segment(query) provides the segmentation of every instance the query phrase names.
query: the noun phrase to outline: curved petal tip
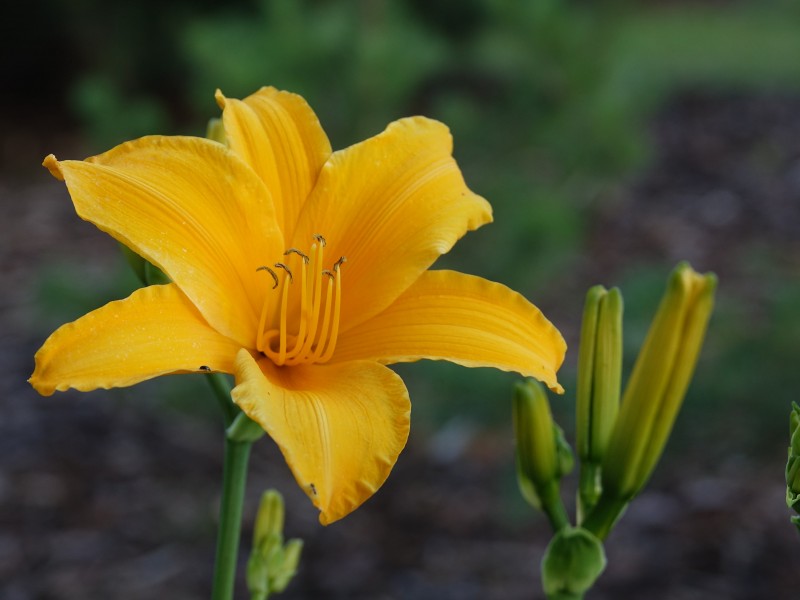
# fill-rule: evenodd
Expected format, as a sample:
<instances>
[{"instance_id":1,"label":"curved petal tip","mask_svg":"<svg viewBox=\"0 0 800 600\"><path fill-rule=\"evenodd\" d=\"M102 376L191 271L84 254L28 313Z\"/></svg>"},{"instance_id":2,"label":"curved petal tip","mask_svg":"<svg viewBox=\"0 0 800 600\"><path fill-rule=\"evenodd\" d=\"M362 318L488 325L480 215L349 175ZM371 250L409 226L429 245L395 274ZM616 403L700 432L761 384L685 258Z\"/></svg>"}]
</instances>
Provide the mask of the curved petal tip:
<instances>
[{"instance_id":1,"label":"curved petal tip","mask_svg":"<svg viewBox=\"0 0 800 600\"><path fill-rule=\"evenodd\" d=\"M47 168L54 177L59 180L63 182L64 177L60 167L59 163L54 154L49 154L43 161L42 165Z\"/></svg>"},{"instance_id":2,"label":"curved petal tip","mask_svg":"<svg viewBox=\"0 0 800 600\"><path fill-rule=\"evenodd\" d=\"M225 109L226 99L221 90L217 88L214 96L217 103L220 109Z\"/></svg>"}]
</instances>

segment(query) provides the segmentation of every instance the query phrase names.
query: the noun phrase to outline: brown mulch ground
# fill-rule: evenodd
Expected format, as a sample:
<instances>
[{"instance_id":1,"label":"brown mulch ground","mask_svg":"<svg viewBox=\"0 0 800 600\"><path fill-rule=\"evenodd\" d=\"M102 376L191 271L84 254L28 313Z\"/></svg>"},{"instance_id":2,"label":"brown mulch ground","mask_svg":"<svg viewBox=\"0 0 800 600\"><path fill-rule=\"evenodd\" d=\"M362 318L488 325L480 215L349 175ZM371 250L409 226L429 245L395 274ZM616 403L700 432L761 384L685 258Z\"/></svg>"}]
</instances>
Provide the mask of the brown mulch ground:
<instances>
[{"instance_id":1,"label":"brown mulch ground","mask_svg":"<svg viewBox=\"0 0 800 600\"><path fill-rule=\"evenodd\" d=\"M210 585L221 456L221 433L213 420L165 411L146 400L147 386L133 393L60 394L43 400L26 384L35 351L45 335L32 302L39 266L66 255L86 264L87 277L102 277L115 267L112 244L74 217L63 188L44 176L31 183L6 173L0 184L3 293L0 302L0 498L0 599L13 600L207 598ZM284 598L445 599L523 599L540 597L538 563L550 534L543 520L524 515L510 485L511 443L507 431L477 432L455 420L433 436L416 430L388 482L365 506L339 524L323 529L270 441L261 441L254 449L245 515L252 516L261 490L268 485L281 489L288 503L287 535L304 538L306 546L300 572ZM788 265L797 264L800 235L800 98L728 97L693 95L675 102L653 124L659 153L650 171L597 217L589 261L592 273L611 273L633 255L689 259L736 281L739 241L758 238L781 249ZM591 599L793 599L800 589L800 537L788 522L782 477L784 423L775 429L774 452L762 460L737 456L712 464L698 447L687 470L660 472L649 490L634 503L607 543L609 565ZM251 524L245 523L245 548Z\"/></svg>"}]
</instances>

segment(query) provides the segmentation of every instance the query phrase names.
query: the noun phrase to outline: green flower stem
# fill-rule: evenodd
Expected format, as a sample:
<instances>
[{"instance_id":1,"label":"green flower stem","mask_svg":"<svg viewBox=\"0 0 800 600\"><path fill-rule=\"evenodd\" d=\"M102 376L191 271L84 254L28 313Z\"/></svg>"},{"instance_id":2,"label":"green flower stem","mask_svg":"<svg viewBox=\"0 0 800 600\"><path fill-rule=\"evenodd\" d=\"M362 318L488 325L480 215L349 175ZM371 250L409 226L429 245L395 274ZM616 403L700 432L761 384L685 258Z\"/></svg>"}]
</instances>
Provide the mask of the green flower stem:
<instances>
[{"instance_id":1,"label":"green flower stem","mask_svg":"<svg viewBox=\"0 0 800 600\"><path fill-rule=\"evenodd\" d=\"M605 539L629 503L615 498L611 498L604 494L600 498L593 510L587 515L580 527L592 533L601 541Z\"/></svg>"},{"instance_id":2,"label":"green flower stem","mask_svg":"<svg viewBox=\"0 0 800 600\"><path fill-rule=\"evenodd\" d=\"M231 401L231 387L225 375L218 373L210 373L205 376L210 385L214 394L218 401L223 414L224 424L226 430L233 422L241 410Z\"/></svg>"},{"instance_id":3,"label":"green flower stem","mask_svg":"<svg viewBox=\"0 0 800 600\"><path fill-rule=\"evenodd\" d=\"M555 533L569 526L569 518L560 495L560 487L557 479L553 481L540 490L540 498L543 510L547 516L552 528Z\"/></svg>"},{"instance_id":4,"label":"green flower stem","mask_svg":"<svg viewBox=\"0 0 800 600\"><path fill-rule=\"evenodd\" d=\"M248 462L252 441L236 441L226 437L225 444L223 475L223 486L220 509L219 527L217 541L212 600L232 600L233 596L241 528L242 508L246 482Z\"/></svg>"}]
</instances>

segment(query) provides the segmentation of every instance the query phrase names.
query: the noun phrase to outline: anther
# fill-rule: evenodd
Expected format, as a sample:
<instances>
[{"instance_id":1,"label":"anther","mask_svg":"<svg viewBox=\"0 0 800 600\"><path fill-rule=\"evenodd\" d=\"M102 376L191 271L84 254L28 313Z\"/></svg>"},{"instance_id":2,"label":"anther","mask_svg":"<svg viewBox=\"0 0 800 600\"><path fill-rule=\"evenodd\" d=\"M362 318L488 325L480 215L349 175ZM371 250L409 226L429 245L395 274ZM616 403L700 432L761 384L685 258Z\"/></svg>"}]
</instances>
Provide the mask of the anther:
<instances>
[{"instance_id":1,"label":"anther","mask_svg":"<svg viewBox=\"0 0 800 600\"><path fill-rule=\"evenodd\" d=\"M327 269L326 269L322 271L322 274L329 276L331 280L335 279L335 276L333 272Z\"/></svg>"},{"instance_id":2,"label":"anther","mask_svg":"<svg viewBox=\"0 0 800 600\"><path fill-rule=\"evenodd\" d=\"M308 264L310 260L308 256L296 248L292 247L293 248L290 248L284 252L284 256L287 256L293 253L297 254L297 255L301 256L305 264Z\"/></svg>"},{"instance_id":3,"label":"anther","mask_svg":"<svg viewBox=\"0 0 800 600\"><path fill-rule=\"evenodd\" d=\"M272 289L278 288L277 287L279 283L279 280L276 274L273 270L266 266L261 266L256 269L256 271L262 271L262 270L267 272L271 275L274 280L274 285Z\"/></svg>"},{"instance_id":4,"label":"anther","mask_svg":"<svg viewBox=\"0 0 800 600\"><path fill-rule=\"evenodd\" d=\"M345 256L341 256L334 264L334 268L335 270L339 268L342 264L346 262L347 260Z\"/></svg>"},{"instance_id":5,"label":"anther","mask_svg":"<svg viewBox=\"0 0 800 600\"><path fill-rule=\"evenodd\" d=\"M318 234L313 234L314 239L321 244L322 248L326 246L326 241L324 237L322 235Z\"/></svg>"},{"instance_id":6,"label":"anther","mask_svg":"<svg viewBox=\"0 0 800 600\"><path fill-rule=\"evenodd\" d=\"M289 277L290 283L293 283L293 275L291 271L288 266L283 263L277 262L274 266L278 268L284 269L287 273Z\"/></svg>"}]
</instances>

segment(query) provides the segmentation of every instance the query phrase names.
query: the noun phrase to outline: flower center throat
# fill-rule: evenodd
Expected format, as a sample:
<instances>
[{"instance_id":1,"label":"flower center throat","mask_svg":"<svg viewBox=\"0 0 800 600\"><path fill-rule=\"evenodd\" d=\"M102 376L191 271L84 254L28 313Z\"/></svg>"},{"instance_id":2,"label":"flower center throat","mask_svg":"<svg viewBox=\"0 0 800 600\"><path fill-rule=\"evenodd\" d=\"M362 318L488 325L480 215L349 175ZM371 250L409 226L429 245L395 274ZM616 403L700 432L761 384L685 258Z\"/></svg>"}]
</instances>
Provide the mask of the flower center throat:
<instances>
[{"instance_id":1,"label":"flower center throat","mask_svg":"<svg viewBox=\"0 0 800 600\"><path fill-rule=\"evenodd\" d=\"M332 357L338 336L341 304L342 265L347 259L341 256L329 269L324 267L325 238L317 234L308 255L295 248L291 248L284 252L284 262L275 263L272 267L262 266L257 269L271 276L273 285L266 289L260 315L256 345L257 349L279 366L286 365L325 363Z\"/></svg>"}]
</instances>

